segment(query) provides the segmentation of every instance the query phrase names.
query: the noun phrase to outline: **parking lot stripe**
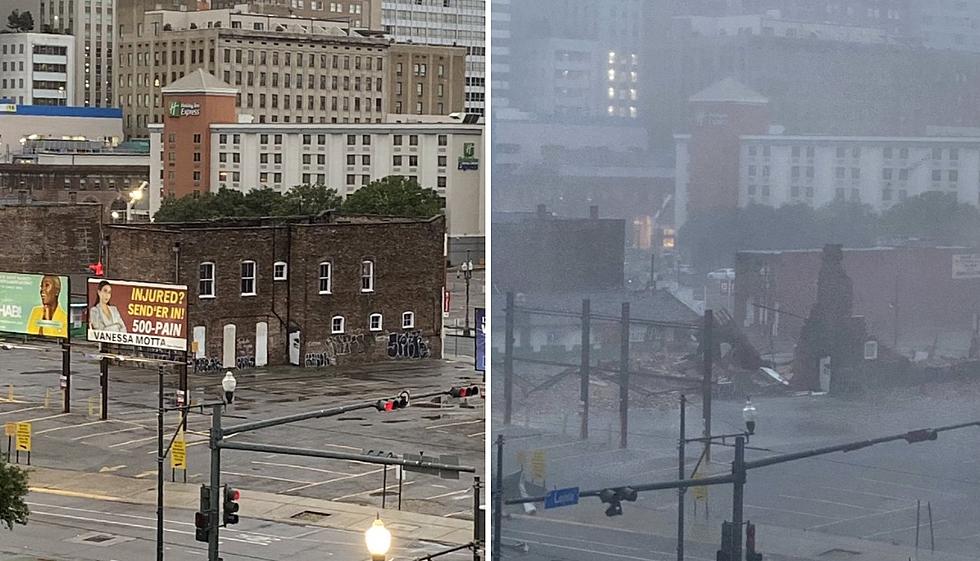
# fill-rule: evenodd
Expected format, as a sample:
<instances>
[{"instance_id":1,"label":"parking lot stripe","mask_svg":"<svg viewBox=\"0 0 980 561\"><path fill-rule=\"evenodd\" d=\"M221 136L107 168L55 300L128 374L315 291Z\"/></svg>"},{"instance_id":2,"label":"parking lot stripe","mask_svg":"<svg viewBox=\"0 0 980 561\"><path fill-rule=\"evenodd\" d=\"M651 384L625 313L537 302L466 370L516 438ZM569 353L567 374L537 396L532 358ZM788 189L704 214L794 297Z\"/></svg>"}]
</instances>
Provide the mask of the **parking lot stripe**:
<instances>
[{"instance_id":1,"label":"parking lot stripe","mask_svg":"<svg viewBox=\"0 0 980 561\"><path fill-rule=\"evenodd\" d=\"M820 524L815 526L811 526L807 528L808 531L815 530L839 524L851 522L864 519L877 517L913 509L914 505L887 511L869 514L856 517L839 520L838 521Z\"/></svg>"},{"instance_id":2,"label":"parking lot stripe","mask_svg":"<svg viewBox=\"0 0 980 561\"><path fill-rule=\"evenodd\" d=\"M306 466L300 466L296 465L279 463L256 461L253 460L251 463L259 465L264 465L276 467L285 467L304 470L312 471L320 473L327 473L337 475L342 475L346 476L353 475L359 475L345 472L341 472Z\"/></svg>"},{"instance_id":3,"label":"parking lot stripe","mask_svg":"<svg viewBox=\"0 0 980 561\"><path fill-rule=\"evenodd\" d=\"M312 483L294 488L288 489L283 492L288 493L313 487L332 483L338 481L356 478L372 474L380 473L384 468L380 468L359 474L340 477L320 482Z\"/></svg>"},{"instance_id":4,"label":"parking lot stripe","mask_svg":"<svg viewBox=\"0 0 980 561\"><path fill-rule=\"evenodd\" d=\"M456 495L469 493L472 489L464 489L462 490L449 492L425 498L424 500L432 500L445 497Z\"/></svg>"},{"instance_id":5,"label":"parking lot stripe","mask_svg":"<svg viewBox=\"0 0 980 561\"><path fill-rule=\"evenodd\" d=\"M27 420L22 422L28 422L30 423L57 418L65 416L70 415L70 413L62 413L38 418L36 418Z\"/></svg>"},{"instance_id":6,"label":"parking lot stripe","mask_svg":"<svg viewBox=\"0 0 980 561\"><path fill-rule=\"evenodd\" d=\"M904 531L908 531L916 529L915 525L906 527L892 530L887 530L874 533L863 536L862 535L862 539L869 539L875 537ZM933 526L949 522L945 519L941 519L933 523Z\"/></svg>"},{"instance_id":7,"label":"parking lot stripe","mask_svg":"<svg viewBox=\"0 0 980 561\"><path fill-rule=\"evenodd\" d=\"M351 498L367 494L378 493L394 488L397 489L399 485L395 484L380 488L363 491L335 498L330 500L338 501L349 498ZM416 483L415 481L407 481L402 483L402 487Z\"/></svg>"},{"instance_id":8,"label":"parking lot stripe","mask_svg":"<svg viewBox=\"0 0 980 561\"><path fill-rule=\"evenodd\" d=\"M814 502L823 504L827 504L875 512L880 513L882 509L871 508L853 504L829 500L804 497L789 495L778 495L782 498Z\"/></svg>"},{"instance_id":9,"label":"parking lot stripe","mask_svg":"<svg viewBox=\"0 0 980 561\"><path fill-rule=\"evenodd\" d=\"M427 429L431 429L447 427L452 426L472 424L484 422L484 419L475 419L477 420L455 422L429 426L425 427Z\"/></svg>"},{"instance_id":10,"label":"parking lot stripe","mask_svg":"<svg viewBox=\"0 0 980 561\"><path fill-rule=\"evenodd\" d=\"M26 411L34 410L43 408L43 406L35 406L3 412L0 412L0 415L6 415L18 413Z\"/></svg>"},{"instance_id":11,"label":"parking lot stripe","mask_svg":"<svg viewBox=\"0 0 980 561\"><path fill-rule=\"evenodd\" d=\"M785 509L746 504L745 507L749 508L779 512L781 512L798 515L831 520L840 520L840 517L835 517L815 514L811 513L795 511Z\"/></svg>"},{"instance_id":12,"label":"parking lot stripe","mask_svg":"<svg viewBox=\"0 0 980 561\"><path fill-rule=\"evenodd\" d=\"M106 421L99 420L97 421L92 421L87 423L77 424L68 425L60 427L56 427L39 431L34 432L34 437L39 435L57 431L78 428L89 426L95 424L103 423Z\"/></svg>"},{"instance_id":13,"label":"parking lot stripe","mask_svg":"<svg viewBox=\"0 0 980 561\"><path fill-rule=\"evenodd\" d=\"M297 480L272 476L268 476L256 474L247 474L235 472L225 471L221 471L222 474L232 475L242 477L265 479L293 483L311 483L306 481Z\"/></svg>"},{"instance_id":14,"label":"parking lot stripe","mask_svg":"<svg viewBox=\"0 0 980 561\"><path fill-rule=\"evenodd\" d=\"M143 427L130 427L111 431L97 433L88 435L84 435L80 437L76 437L71 439L73 441L77 441L100 437L118 433L131 431L138 430Z\"/></svg>"},{"instance_id":15,"label":"parking lot stripe","mask_svg":"<svg viewBox=\"0 0 980 561\"><path fill-rule=\"evenodd\" d=\"M821 486L818 488L835 491L843 492L847 494L858 494L893 500L901 501L912 500L910 497L895 497L893 496L850 489L846 489L838 487Z\"/></svg>"}]
</instances>

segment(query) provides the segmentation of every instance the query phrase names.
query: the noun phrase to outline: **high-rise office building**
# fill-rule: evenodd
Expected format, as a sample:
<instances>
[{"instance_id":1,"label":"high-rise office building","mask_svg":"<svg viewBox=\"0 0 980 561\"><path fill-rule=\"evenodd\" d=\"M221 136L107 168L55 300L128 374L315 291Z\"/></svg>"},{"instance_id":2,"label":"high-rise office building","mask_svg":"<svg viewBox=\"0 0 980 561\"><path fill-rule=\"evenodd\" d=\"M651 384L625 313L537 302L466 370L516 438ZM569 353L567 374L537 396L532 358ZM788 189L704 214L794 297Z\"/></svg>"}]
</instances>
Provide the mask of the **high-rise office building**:
<instances>
[{"instance_id":1,"label":"high-rise office building","mask_svg":"<svg viewBox=\"0 0 980 561\"><path fill-rule=\"evenodd\" d=\"M486 54L485 23L486 0L383 0L382 5L382 20L385 33L399 43L418 43L423 44L461 46L466 48L465 107L466 112L483 114L485 109Z\"/></svg>"},{"instance_id":2,"label":"high-rise office building","mask_svg":"<svg viewBox=\"0 0 980 561\"><path fill-rule=\"evenodd\" d=\"M328 19L348 23L352 28L377 30L381 30L381 0L348 0L338 1L316 0L211 0L211 9L233 8L237 5L247 4L250 12L306 18Z\"/></svg>"},{"instance_id":3,"label":"high-rise office building","mask_svg":"<svg viewBox=\"0 0 980 561\"><path fill-rule=\"evenodd\" d=\"M115 33L116 25L114 0L88 0L82 1L40 0L40 26L45 32L73 35L75 40L74 60L68 63L75 68L75 80L74 101L77 105L89 107L111 107L114 102L113 75L115 47Z\"/></svg>"},{"instance_id":4,"label":"high-rise office building","mask_svg":"<svg viewBox=\"0 0 980 561\"><path fill-rule=\"evenodd\" d=\"M0 33L0 99L6 99L22 105L75 105L74 36L33 33Z\"/></svg>"}]
</instances>

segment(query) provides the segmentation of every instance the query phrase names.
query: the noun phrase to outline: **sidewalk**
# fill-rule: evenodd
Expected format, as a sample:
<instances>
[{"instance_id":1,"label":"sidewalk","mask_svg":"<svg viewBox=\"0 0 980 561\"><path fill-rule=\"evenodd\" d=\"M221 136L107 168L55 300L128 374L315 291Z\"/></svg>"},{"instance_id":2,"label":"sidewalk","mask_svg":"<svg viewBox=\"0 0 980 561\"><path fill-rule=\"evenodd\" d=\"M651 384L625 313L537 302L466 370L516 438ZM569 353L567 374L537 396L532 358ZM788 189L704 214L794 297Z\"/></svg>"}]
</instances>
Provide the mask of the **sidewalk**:
<instances>
[{"instance_id":1,"label":"sidewalk","mask_svg":"<svg viewBox=\"0 0 980 561\"><path fill-rule=\"evenodd\" d=\"M362 533L376 517L380 509L353 504L287 495L242 490L240 516L284 523L318 526ZM32 492L135 504L156 505L156 489L155 480L131 478L108 474L91 473L35 467L30 467L30 488ZM472 542L474 524L470 521L389 509L384 510L385 526L396 536L406 538L456 545ZM199 508L200 490L199 485L165 482L165 507L195 511ZM192 520L192 514L187 512L188 521Z\"/></svg>"}]
</instances>

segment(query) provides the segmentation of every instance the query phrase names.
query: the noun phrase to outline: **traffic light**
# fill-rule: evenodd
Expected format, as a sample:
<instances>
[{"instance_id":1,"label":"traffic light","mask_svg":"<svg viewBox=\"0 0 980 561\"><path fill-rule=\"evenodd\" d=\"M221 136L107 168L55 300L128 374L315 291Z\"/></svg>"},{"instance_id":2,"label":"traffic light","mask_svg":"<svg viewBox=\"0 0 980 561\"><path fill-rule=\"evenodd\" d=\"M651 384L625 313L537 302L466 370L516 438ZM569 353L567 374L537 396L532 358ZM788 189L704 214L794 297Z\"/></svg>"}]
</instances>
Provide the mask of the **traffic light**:
<instances>
[{"instance_id":1,"label":"traffic light","mask_svg":"<svg viewBox=\"0 0 980 561\"><path fill-rule=\"evenodd\" d=\"M756 529L754 524L747 522L746 525L746 539L745 543L746 547L746 561L762 561L762 555L756 552Z\"/></svg>"},{"instance_id":2,"label":"traffic light","mask_svg":"<svg viewBox=\"0 0 980 561\"><path fill-rule=\"evenodd\" d=\"M382 411L389 412L394 410L407 408L410 404L410 396L407 391L403 391L398 397L391 399L377 401L376 405L375 405L378 411Z\"/></svg>"},{"instance_id":3,"label":"traffic light","mask_svg":"<svg viewBox=\"0 0 980 561\"><path fill-rule=\"evenodd\" d=\"M480 390L479 386L472 386L468 387L454 387L450 389L450 393L451 397L457 398L476 397L480 395Z\"/></svg>"},{"instance_id":4,"label":"traffic light","mask_svg":"<svg viewBox=\"0 0 980 561\"><path fill-rule=\"evenodd\" d=\"M225 526L239 523L239 516L237 513L241 507L237 502L240 498L240 491L225 485L224 491L223 510L223 522Z\"/></svg>"},{"instance_id":5,"label":"traffic light","mask_svg":"<svg viewBox=\"0 0 980 561\"><path fill-rule=\"evenodd\" d=\"M605 489L600 492L599 497L602 502L610 505L604 513L610 517L622 514L622 508L621 501L636 502L638 495L636 490L630 487L621 487L619 488Z\"/></svg>"},{"instance_id":6,"label":"traffic light","mask_svg":"<svg viewBox=\"0 0 980 561\"><path fill-rule=\"evenodd\" d=\"M200 492L200 510L195 513L195 540L202 542L208 542L210 530L210 487L202 484Z\"/></svg>"},{"instance_id":7,"label":"traffic light","mask_svg":"<svg viewBox=\"0 0 980 561\"><path fill-rule=\"evenodd\" d=\"M104 267L100 260L99 262L92 264L88 265L88 270L95 276L100 276L100 277L104 275Z\"/></svg>"}]
</instances>

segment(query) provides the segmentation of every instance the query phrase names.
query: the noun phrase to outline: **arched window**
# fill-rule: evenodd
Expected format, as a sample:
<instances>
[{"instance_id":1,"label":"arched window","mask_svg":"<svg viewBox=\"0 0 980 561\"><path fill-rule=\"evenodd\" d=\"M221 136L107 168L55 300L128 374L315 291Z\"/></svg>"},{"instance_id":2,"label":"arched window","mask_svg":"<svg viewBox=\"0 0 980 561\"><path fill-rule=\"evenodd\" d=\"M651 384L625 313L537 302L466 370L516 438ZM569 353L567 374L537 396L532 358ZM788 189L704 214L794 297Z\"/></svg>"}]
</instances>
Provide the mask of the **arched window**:
<instances>
[{"instance_id":1,"label":"arched window","mask_svg":"<svg viewBox=\"0 0 980 561\"><path fill-rule=\"evenodd\" d=\"M374 260L366 259L361 262L361 292L374 292Z\"/></svg>"},{"instance_id":2,"label":"arched window","mask_svg":"<svg viewBox=\"0 0 980 561\"><path fill-rule=\"evenodd\" d=\"M332 264L329 262L323 262L319 264L319 294L331 294L331 278Z\"/></svg>"},{"instance_id":3,"label":"arched window","mask_svg":"<svg viewBox=\"0 0 980 561\"><path fill-rule=\"evenodd\" d=\"M331 334L343 334L345 330L345 320L343 316L333 316L331 323Z\"/></svg>"},{"instance_id":4,"label":"arched window","mask_svg":"<svg viewBox=\"0 0 980 561\"><path fill-rule=\"evenodd\" d=\"M376 313L369 316L369 331L382 331L382 314Z\"/></svg>"},{"instance_id":5,"label":"arched window","mask_svg":"<svg viewBox=\"0 0 980 561\"><path fill-rule=\"evenodd\" d=\"M402 327L405 329L414 328L414 312L408 311L402 314Z\"/></svg>"}]
</instances>

